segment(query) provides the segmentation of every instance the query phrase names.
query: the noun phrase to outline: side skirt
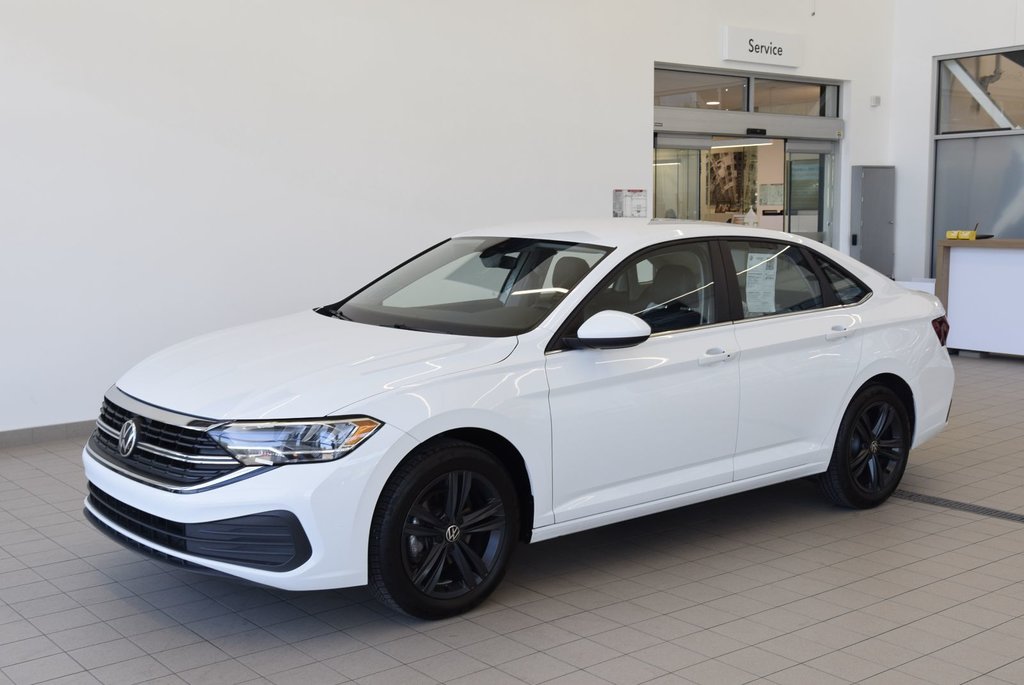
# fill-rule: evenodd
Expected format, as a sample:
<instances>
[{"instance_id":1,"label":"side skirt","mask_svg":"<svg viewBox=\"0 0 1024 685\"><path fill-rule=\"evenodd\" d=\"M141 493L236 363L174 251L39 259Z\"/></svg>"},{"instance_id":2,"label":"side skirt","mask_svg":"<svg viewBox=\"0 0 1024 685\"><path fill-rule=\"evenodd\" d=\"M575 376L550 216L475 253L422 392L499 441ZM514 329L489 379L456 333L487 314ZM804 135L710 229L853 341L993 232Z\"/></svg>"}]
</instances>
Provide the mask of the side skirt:
<instances>
[{"instance_id":1,"label":"side skirt","mask_svg":"<svg viewBox=\"0 0 1024 685\"><path fill-rule=\"evenodd\" d=\"M538 542L594 528L722 497L782 482L822 473L827 469L828 462L802 466L699 490L642 504L571 520L533 529L531 542Z\"/></svg>"}]
</instances>

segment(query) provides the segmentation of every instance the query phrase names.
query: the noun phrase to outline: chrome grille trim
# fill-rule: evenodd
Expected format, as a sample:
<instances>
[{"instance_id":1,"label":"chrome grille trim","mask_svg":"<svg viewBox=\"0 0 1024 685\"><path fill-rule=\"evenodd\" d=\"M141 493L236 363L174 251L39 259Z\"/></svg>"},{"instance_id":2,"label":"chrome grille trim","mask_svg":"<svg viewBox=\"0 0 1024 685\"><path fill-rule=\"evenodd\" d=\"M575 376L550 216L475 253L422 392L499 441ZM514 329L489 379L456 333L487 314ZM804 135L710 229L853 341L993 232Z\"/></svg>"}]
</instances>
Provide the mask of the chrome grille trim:
<instances>
[{"instance_id":1,"label":"chrome grille trim","mask_svg":"<svg viewBox=\"0 0 1024 685\"><path fill-rule=\"evenodd\" d=\"M185 454L140 441L136 446L137 450L147 451L154 454L178 461L187 463L217 465L237 465L238 461L232 457L202 457ZM114 438L119 438L119 431L105 423L102 418L97 420L96 424L98 428Z\"/></svg>"},{"instance_id":2,"label":"chrome grille trim","mask_svg":"<svg viewBox=\"0 0 1024 685\"><path fill-rule=\"evenodd\" d=\"M211 480L187 486L176 486L150 478L144 475L125 469L116 463L99 454L88 445L86 445L85 451L93 459L104 466L132 480L163 490L176 493L190 493L199 492L221 486L238 479L250 477L261 471L271 468L263 466L251 467L243 467L232 472Z\"/></svg>"},{"instance_id":3,"label":"chrome grille trim","mask_svg":"<svg viewBox=\"0 0 1024 685\"><path fill-rule=\"evenodd\" d=\"M128 395L116 387L111 387L106 393L88 449L95 461L132 480L167 491L184 493L199 492L260 473L262 469L246 468L208 434L208 430L228 422L183 414L151 405ZM120 434L129 420L135 421L138 441L126 456L120 453Z\"/></svg>"},{"instance_id":4,"label":"chrome grille trim","mask_svg":"<svg viewBox=\"0 0 1024 685\"><path fill-rule=\"evenodd\" d=\"M176 413L141 401L123 392L116 385L110 387L105 394L106 399L132 414L141 415L159 422L179 427L197 430L203 430L226 422L222 420L216 420Z\"/></svg>"}]
</instances>

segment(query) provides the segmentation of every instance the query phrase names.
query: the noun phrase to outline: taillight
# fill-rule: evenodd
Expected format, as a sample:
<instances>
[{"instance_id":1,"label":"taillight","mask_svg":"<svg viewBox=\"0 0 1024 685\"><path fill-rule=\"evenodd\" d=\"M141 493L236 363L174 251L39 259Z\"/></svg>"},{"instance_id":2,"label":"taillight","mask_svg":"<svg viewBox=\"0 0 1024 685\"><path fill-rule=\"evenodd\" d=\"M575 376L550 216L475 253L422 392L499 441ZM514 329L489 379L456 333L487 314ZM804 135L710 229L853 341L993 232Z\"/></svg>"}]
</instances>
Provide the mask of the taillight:
<instances>
[{"instance_id":1,"label":"taillight","mask_svg":"<svg viewBox=\"0 0 1024 685\"><path fill-rule=\"evenodd\" d=\"M941 346L946 346L948 336L950 327L946 316L942 316L932 320L932 326L939 341Z\"/></svg>"}]
</instances>

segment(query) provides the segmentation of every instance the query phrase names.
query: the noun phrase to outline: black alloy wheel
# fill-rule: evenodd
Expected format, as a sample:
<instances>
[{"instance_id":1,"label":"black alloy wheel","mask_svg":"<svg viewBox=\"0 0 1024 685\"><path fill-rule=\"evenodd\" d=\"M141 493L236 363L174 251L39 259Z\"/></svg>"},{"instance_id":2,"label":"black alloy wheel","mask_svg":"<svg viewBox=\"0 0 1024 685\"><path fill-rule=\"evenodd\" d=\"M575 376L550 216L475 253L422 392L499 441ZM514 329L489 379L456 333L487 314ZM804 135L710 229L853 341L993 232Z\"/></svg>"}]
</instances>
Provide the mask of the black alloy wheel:
<instances>
[{"instance_id":1,"label":"black alloy wheel","mask_svg":"<svg viewBox=\"0 0 1024 685\"><path fill-rule=\"evenodd\" d=\"M472 591L492 573L499 553L505 543L505 507L494 486L485 477L468 470L459 470L440 476L420 492L406 517L404 531L406 542L402 549L405 572L416 587L428 597L447 599L460 597Z\"/></svg>"},{"instance_id":2,"label":"black alloy wheel","mask_svg":"<svg viewBox=\"0 0 1024 685\"><path fill-rule=\"evenodd\" d=\"M438 618L462 613L485 599L501 580L518 535L518 510L514 488L503 466L488 452L472 444L443 440L415 453L395 471L380 498L371 531L370 562L370 586L378 600L419 618Z\"/></svg>"},{"instance_id":3,"label":"black alloy wheel","mask_svg":"<svg viewBox=\"0 0 1024 685\"><path fill-rule=\"evenodd\" d=\"M898 486L907 465L911 440L911 431L907 411L901 399L888 387L873 384L861 391L851 403L842 421L829 467L819 480L825 493L835 504L855 508L870 508L884 502Z\"/></svg>"}]
</instances>

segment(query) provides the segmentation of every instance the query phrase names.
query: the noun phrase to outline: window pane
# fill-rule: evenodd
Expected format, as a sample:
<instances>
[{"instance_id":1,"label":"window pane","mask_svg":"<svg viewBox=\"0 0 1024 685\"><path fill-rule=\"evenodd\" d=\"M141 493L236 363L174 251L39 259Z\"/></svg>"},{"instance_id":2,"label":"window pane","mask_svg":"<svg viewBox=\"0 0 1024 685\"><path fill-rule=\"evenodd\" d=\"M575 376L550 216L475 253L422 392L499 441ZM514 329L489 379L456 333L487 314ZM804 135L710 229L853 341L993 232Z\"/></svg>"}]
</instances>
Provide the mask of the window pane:
<instances>
[{"instance_id":1,"label":"window pane","mask_svg":"<svg viewBox=\"0 0 1024 685\"><path fill-rule=\"evenodd\" d=\"M754 91L754 112L812 116L833 117L838 116L838 86L834 85L787 81L756 79Z\"/></svg>"},{"instance_id":2,"label":"window pane","mask_svg":"<svg viewBox=\"0 0 1024 685\"><path fill-rule=\"evenodd\" d=\"M1024 122L1024 66L1024 51L1017 51L940 61L939 108L938 133L948 133L1019 128Z\"/></svg>"},{"instance_id":3,"label":"window pane","mask_svg":"<svg viewBox=\"0 0 1024 685\"><path fill-rule=\"evenodd\" d=\"M735 111L747 111L747 79L743 77L669 70L663 69L655 69L655 89L654 104L658 106L696 108Z\"/></svg>"},{"instance_id":4,"label":"window pane","mask_svg":"<svg viewBox=\"0 0 1024 685\"><path fill-rule=\"evenodd\" d=\"M845 305L858 303L870 292L867 287L843 273L836 266L818 256L818 263L833 289L838 300Z\"/></svg>"},{"instance_id":5,"label":"window pane","mask_svg":"<svg viewBox=\"0 0 1024 685\"><path fill-rule=\"evenodd\" d=\"M688 149L655 149L654 174L655 178L654 211L655 218L684 219L699 219L699 170L701 151Z\"/></svg>"},{"instance_id":6,"label":"window pane","mask_svg":"<svg viewBox=\"0 0 1024 685\"><path fill-rule=\"evenodd\" d=\"M739 285L744 318L755 318L775 314L795 312L823 307L820 285L816 275L806 262L800 250L795 246L765 241L730 241L730 249Z\"/></svg>"},{"instance_id":7,"label":"window pane","mask_svg":"<svg viewBox=\"0 0 1024 685\"><path fill-rule=\"evenodd\" d=\"M584 307L583 319L603 310L609 309L633 314L645 320L655 333L715 323L714 283L709 248L706 243L688 243L647 254L620 267L613 275L610 283L593 297Z\"/></svg>"},{"instance_id":8,"label":"window pane","mask_svg":"<svg viewBox=\"0 0 1024 685\"><path fill-rule=\"evenodd\" d=\"M456 238L438 246L400 267L345 301L337 312L344 318L366 324L466 335L493 336L518 335L536 326L589 272L609 250L588 245L521 238Z\"/></svg>"},{"instance_id":9,"label":"window pane","mask_svg":"<svg viewBox=\"0 0 1024 685\"><path fill-rule=\"evenodd\" d=\"M943 139L937 142L935 159L933 245L944 238L947 230L969 230L977 227L979 234L992 234L998 239L1024 239L1024 204L1020 203L1022 164L1024 157L1024 136L1015 135Z\"/></svg>"}]
</instances>

